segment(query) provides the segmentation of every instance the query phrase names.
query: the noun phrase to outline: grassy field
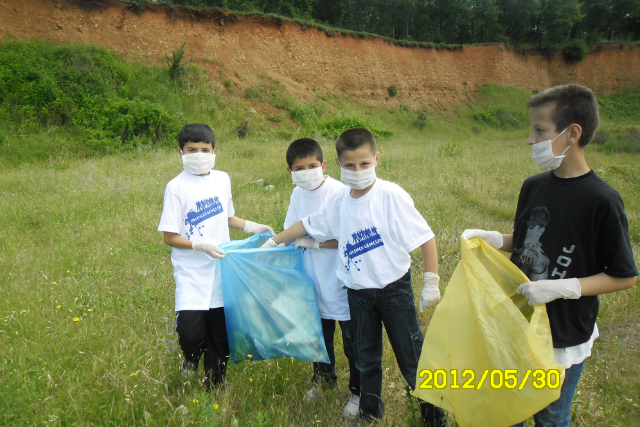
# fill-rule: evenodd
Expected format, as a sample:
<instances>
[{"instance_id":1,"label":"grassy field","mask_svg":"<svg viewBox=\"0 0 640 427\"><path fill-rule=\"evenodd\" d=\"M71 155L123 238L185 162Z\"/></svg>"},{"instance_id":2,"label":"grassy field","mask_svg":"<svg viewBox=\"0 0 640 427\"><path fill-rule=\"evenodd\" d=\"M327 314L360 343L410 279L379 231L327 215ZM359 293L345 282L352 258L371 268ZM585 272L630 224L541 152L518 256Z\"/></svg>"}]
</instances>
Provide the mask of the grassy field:
<instances>
[{"instance_id":1,"label":"grassy field","mask_svg":"<svg viewBox=\"0 0 640 427\"><path fill-rule=\"evenodd\" d=\"M339 412L349 396L346 380L348 369L344 354L336 352L341 387L325 393L319 403L306 404L301 400L310 385L311 365L287 359L243 363L229 368L227 389L207 395L195 381L183 383L179 372L180 354L172 328L174 284L169 250L157 230L165 184L183 169L175 146L138 145L129 150L100 157L61 152L46 161L46 153L28 154L32 146L48 137L83 144L69 129L18 122L7 115L0 117L4 138L0 153L0 216L3 225L0 236L0 425L226 425L253 426L348 425ZM459 234L466 228L484 228L510 232L521 182L538 171L524 142L526 114L521 104L529 94L515 89L488 87L479 104L464 107L448 116L429 113L428 121L409 109L391 111L360 106L346 98L327 101L327 113L289 104L275 127L265 114L250 112L264 103L279 102L286 96L269 86L258 92L262 98L242 97L222 91L213 94L203 85L165 89L185 110L166 108L183 122L211 120L215 129L220 126L216 167L230 174L237 216L282 229L292 185L286 170L285 151L293 136L320 134L326 115L356 117L395 135L378 139L381 158L377 176L398 183L411 194L417 207L437 233L442 291L459 260ZM574 417L579 425L631 426L640 424L640 334L640 289L602 296L599 323L601 335L586 366L575 400ZM608 140L587 150L589 166L620 192L625 203L637 262L640 251L640 155L617 145L615 136L638 130L637 112L624 113L627 103L610 97L604 114ZM405 382L385 340L383 397L387 406L382 425L419 426L415 401L407 400ZM328 174L339 179L332 140L319 136L328 162ZM248 117L255 132L239 140L229 119L239 124ZM422 278L419 253L413 253L414 288L418 294ZM272 191L242 183L259 179L276 186ZM218 97L220 108L215 114L207 111L208 96ZM420 314L423 331L428 327L433 310ZM243 232L232 230L232 239L246 238ZM300 107L299 116L290 113ZM300 117L312 117L307 124Z\"/></svg>"}]
</instances>

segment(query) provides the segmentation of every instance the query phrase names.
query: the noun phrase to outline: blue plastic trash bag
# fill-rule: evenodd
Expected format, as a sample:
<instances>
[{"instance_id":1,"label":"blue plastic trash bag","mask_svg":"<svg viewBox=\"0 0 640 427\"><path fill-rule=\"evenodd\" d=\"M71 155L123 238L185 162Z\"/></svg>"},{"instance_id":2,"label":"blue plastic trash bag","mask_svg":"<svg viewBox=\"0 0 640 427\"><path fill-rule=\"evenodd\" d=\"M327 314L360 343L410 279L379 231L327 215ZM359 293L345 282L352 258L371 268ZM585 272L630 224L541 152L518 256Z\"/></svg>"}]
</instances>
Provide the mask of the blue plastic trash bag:
<instances>
[{"instance_id":1,"label":"blue plastic trash bag","mask_svg":"<svg viewBox=\"0 0 640 427\"><path fill-rule=\"evenodd\" d=\"M273 234L263 233L241 241L230 241L219 246L228 255L220 261L216 280L221 280L225 310L226 325L230 349L231 364L236 364L244 360L260 360L287 357L291 357L301 361L330 363L323 337L319 312L313 282L303 270L303 263L300 250L295 250L293 246L265 249L258 249Z\"/></svg>"}]
</instances>

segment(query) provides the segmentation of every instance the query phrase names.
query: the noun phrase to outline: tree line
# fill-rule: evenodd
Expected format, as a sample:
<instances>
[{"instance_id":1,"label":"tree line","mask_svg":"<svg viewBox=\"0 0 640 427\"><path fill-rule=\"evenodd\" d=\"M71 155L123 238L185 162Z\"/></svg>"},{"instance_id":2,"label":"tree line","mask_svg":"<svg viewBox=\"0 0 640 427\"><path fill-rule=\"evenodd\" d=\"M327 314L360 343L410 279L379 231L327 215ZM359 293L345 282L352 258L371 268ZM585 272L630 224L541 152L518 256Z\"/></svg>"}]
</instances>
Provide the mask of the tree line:
<instances>
[{"instance_id":1,"label":"tree line","mask_svg":"<svg viewBox=\"0 0 640 427\"><path fill-rule=\"evenodd\" d=\"M453 44L502 43L525 47L548 49L559 48L570 42L583 41L589 45L604 41L631 41L640 40L640 0L298 0L172 0L171 4L203 8L223 8L236 11L272 13L286 17L308 20L338 28L371 33L399 40Z\"/></svg>"}]
</instances>

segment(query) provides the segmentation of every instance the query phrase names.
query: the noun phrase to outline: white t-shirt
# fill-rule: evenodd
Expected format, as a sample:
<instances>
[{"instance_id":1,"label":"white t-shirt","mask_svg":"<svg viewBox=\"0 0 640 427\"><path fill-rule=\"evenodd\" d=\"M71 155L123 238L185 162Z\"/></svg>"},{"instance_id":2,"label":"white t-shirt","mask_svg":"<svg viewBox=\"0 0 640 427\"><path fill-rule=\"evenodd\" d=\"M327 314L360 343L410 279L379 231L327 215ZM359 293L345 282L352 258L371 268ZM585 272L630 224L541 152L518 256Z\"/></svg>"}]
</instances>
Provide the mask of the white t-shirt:
<instances>
[{"instance_id":1,"label":"white t-shirt","mask_svg":"<svg viewBox=\"0 0 640 427\"><path fill-rule=\"evenodd\" d=\"M182 237L193 242L214 242L219 245L230 240L229 233L228 218L235 215L229 176L223 171L212 170L208 176L191 175L184 171L167 184L164 197L164 205L158 231L177 233ZM176 283L175 300L175 310L205 310L224 306L221 286L217 283L214 287L214 279L218 261L206 254L189 249L172 248L171 260L174 267L174 278Z\"/></svg>"},{"instance_id":2,"label":"white t-shirt","mask_svg":"<svg viewBox=\"0 0 640 427\"><path fill-rule=\"evenodd\" d=\"M563 366L568 369L572 366L583 362L586 358L590 356L594 341L599 337L599 331L596 323L594 326L594 330L589 340L585 343L570 347L564 348L554 348L555 363Z\"/></svg>"},{"instance_id":3,"label":"white t-shirt","mask_svg":"<svg viewBox=\"0 0 640 427\"><path fill-rule=\"evenodd\" d=\"M307 232L318 241L337 239L339 243L339 254L342 264L338 270L338 279L351 289L383 288L404 276L409 269L411 259L409 253L434 237L434 233L416 208L410 195L396 184L378 178L368 193L355 200L349 195L350 187L328 197L317 211L303 219L303 224Z\"/></svg>"},{"instance_id":4,"label":"white t-shirt","mask_svg":"<svg viewBox=\"0 0 640 427\"><path fill-rule=\"evenodd\" d=\"M343 321L350 320L349 308L346 289L336 276L340 263L337 249L327 249L313 250L302 248L302 257L305 272L311 277L314 283L321 318ZM311 191L305 190L299 187L294 188L290 200L289 206L284 225L285 229L290 227L303 218L317 211L327 197L346 188L344 184L330 177L326 176L324 183L318 189Z\"/></svg>"}]
</instances>

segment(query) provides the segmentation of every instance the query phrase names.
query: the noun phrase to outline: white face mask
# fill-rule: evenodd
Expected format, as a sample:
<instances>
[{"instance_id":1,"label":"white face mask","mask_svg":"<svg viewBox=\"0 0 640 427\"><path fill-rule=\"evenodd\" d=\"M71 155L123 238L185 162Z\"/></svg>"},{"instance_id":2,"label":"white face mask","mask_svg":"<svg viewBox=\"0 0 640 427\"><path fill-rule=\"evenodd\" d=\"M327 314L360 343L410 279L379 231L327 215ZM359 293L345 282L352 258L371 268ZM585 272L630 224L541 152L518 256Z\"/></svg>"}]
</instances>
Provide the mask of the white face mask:
<instances>
[{"instance_id":1,"label":"white face mask","mask_svg":"<svg viewBox=\"0 0 640 427\"><path fill-rule=\"evenodd\" d=\"M566 128L552 140L549 140L532 145L532 156L535 163L543 169L551 169L555 170L559 167L566 152L570 147L569 145L560 156L554 156L552 149L552 143L569 128Z\"/></svg>"},{"instance_id":2,"label":"white face mask","mask_svg":"<svg viewBox=\"0 0 640 427\"><path fill-rule=\"evenodd\" d=\"M194 175L201 175L207 173L214 168L215 164L215 153L203 153L191 153L182 155L182 159L184 170L188 173Z\"/></svg>"},{"instance_id":3,"label":"white face mask","mask_svg":"<svg viewBox=\"0 0 640 427\"><path fill-rule=\"evenodd\" d=\"M362 190L373 184L376 178L375 166L358 172L346 170L341 167L341 180L344 184L353 189L358 190Z\"/></svg>"},{"instance_id":4,"label":"white face mask","mask_svg":"<svg viewBox=\"0 0 640 427\"><path fill-rule=\"evenodd\" d=\"M312 168L312 169L296 171L291 172L292 179L294 184L301 188L305 190L311 191L317 189L322 183L324 179L323 171L321 167Z\"/></svg>"}]
</instances>

